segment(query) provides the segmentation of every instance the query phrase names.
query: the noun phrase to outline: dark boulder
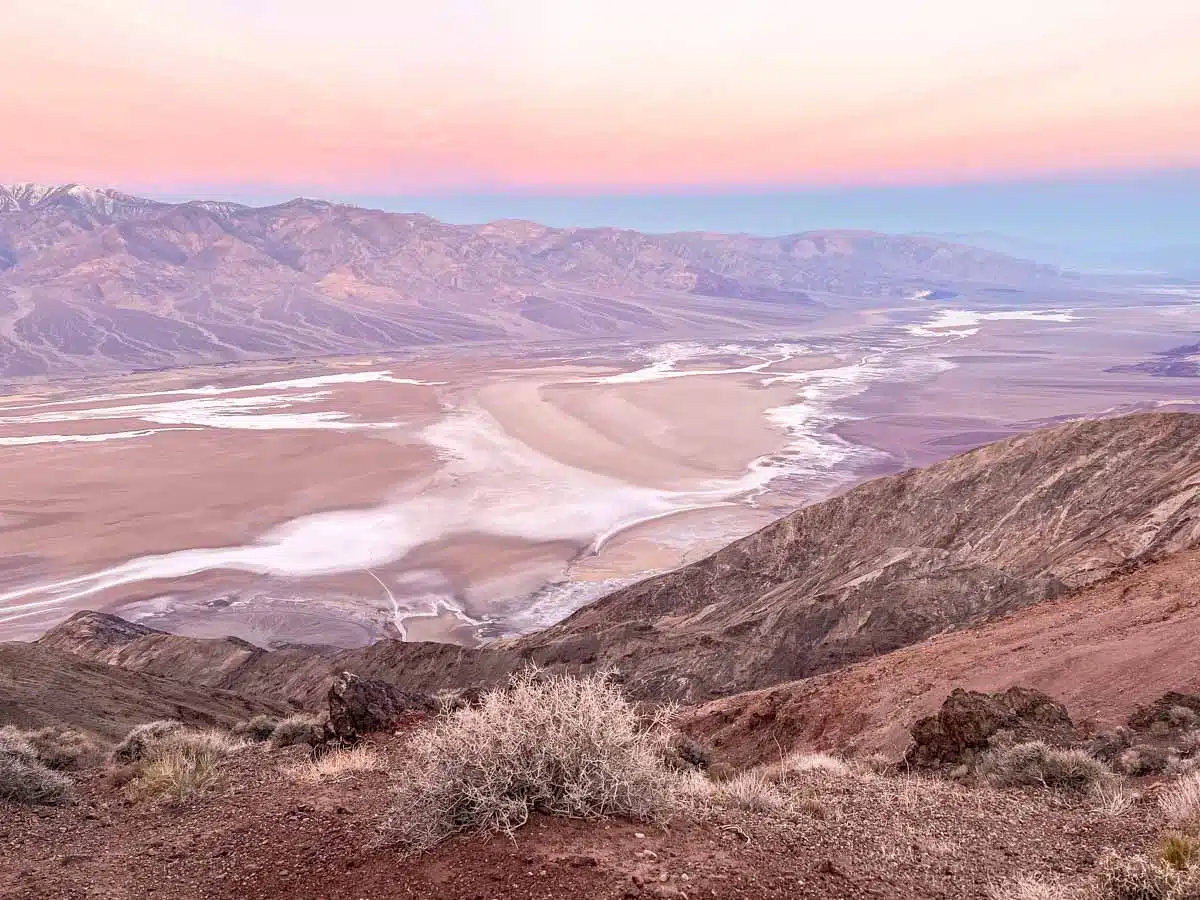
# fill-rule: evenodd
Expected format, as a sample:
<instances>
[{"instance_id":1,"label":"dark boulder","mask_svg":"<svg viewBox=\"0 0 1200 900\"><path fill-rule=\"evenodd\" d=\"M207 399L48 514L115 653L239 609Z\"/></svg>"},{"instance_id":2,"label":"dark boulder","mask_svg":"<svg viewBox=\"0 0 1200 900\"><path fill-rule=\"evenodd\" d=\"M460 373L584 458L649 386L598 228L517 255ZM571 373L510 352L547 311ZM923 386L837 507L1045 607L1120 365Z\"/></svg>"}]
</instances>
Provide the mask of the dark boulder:
<instances>
[{"instance_id":1,"label":"dark boulder","mask_svg":"<svg viewBox=\"0 0 1200 900\"><path fill-rule=\"evenodd\" d=\"M1077 740L1078 734L1064 706L1041 692L1013 686L1006 691L992 694L954 689L937 714L919 720L910 729L913 741L905 756L905 763L918 768L948 768L971 763L977 755L998 746L1037 740L1062 747Z\"/></svg>"},{"instance_id":2,"label":"dark boulder","mask_svg":"<svg viewBox=\"0 0 1200 900\"><path fill-rule=\"evenodd\" d=\"M1128 720L1128 725L1136 731L1161 730L1188 730L1200 727L1200 695L1188 694L1171 691L1150 704L1138 707Z\"/></svg>"},{"instance_id":3,"label":"dark boulder","mask_svg":"<svg viewBox=\"0 0 1200 900\"><path fill-rule=\"evenodd\" d=\"M325 731L327 741L348 744L356 743L369 733L390 732L436 713L439 705L428 695L406 692L387 682L361 678L345 671L335 678L328 692L329 718Z\"/></svg>"}]
</instances>

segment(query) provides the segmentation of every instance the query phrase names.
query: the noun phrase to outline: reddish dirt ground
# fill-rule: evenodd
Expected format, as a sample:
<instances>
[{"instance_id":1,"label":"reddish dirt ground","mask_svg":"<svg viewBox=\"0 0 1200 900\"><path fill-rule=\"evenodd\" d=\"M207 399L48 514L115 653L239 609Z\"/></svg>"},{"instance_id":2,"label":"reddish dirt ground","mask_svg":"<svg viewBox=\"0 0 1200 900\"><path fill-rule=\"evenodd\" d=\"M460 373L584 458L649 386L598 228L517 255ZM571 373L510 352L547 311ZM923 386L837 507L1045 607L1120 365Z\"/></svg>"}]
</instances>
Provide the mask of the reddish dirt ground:
<instances>
[{"instance_id":1,"label":"reddish dirt ground","mask_svg":"<svg viewBox=\"0 0 1200 900\"><path fill-rule=\"evenodd\" d=\"M342 900L413 897L428 900L682 898L756 900L818 898L984 898L996 880L1022 873L1071 880L1085 877L1106 847L1129 853L1145 850L1162 826L1150 797L1119 819L1100 814L1090 801L969 787L913 777L807 774L787 787L793 797L805 800L804 811L782 816L721 809L664 826L535 818L512 839L460 836L421 856L405 857L380 828L387 816L391 779L404 777L405 753L399 741L384 745L390 771L362 773L319 785L296 783L286 770L304 758L304 751L249 749L227 760L221 785L208 796L176 806L132 800L100 770L78 776L76 802L60 808L0 808L0 896L7 898L275 898L316 897Z\"/></svg>"},{"instance_id":2,"label":"reddish dirt ground","mask_svg":"<svg viewBox=\"0 0 1200 900\"><path fill-rule=\"evenodd\" d=\"M744 765L778 758L780 748L836 748L844 752L880 752L897 759L908 744L908 729L917 719L935 712L953 687L995 692L1016 685L1038 689L1064 703L1077 722L1104 727L1121 723L1140 704L1150 703L1168 690L1200 692L1200 576L1200 550L1175 555L1056 600L1046 601L983 626L951 633L824 675L715 701L687 712L683 728L715 747L727 762Z\"/></svg>"}]
</instances>

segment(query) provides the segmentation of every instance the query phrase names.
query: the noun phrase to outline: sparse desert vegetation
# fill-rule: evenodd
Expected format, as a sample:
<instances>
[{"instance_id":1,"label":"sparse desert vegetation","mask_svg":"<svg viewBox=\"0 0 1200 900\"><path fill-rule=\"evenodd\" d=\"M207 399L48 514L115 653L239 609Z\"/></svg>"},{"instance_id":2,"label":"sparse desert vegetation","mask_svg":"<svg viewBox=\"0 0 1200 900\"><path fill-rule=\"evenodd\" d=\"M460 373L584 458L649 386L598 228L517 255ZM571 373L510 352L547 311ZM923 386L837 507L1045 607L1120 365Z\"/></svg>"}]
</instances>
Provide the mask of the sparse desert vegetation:
<instances>
[{"instance_id":1,"label":"sparse desert vegetation","mask_svg":"<svg viewBox=\"0 0 1200 900\"><path fill-rule=\"evenodd\" d=\"M67 777L45 765L41 760L34 745L18 729L0 729L0 799L16 804L45 805L61 803L68 799L71 793L71 781Z\"/></svg>"},{"instance_id":2,"label":"sparse desert vegetation","mask_svg":"<svg viewBox=\"0 0 1200 900\"><path fill-rule=\"evenodd\" d=\"M181 727L158 727L164 723L151 723L130 732L121 744L134 767L133 776L126 785L126 795L136 799L161 799L178 803L192 799L211 789L219 778L218 765L223 758L247 746L246 741L220 730L192 730Z\"/></svg>"},{"instance_id":3,"label":"sparse desert vegetation","mask_svg":"<svg viewBox=\"0 0 1200 900\"><path fill-rule=\"evenodd\" d=\"M1067 749L1051 747L1040 741L1031 741L992 751L979 760L978 772L996 787L1041 787L1077 793L1086 793L1112 774L1105 765L1082 749Z\"/></svg>"},{"instance_id":4,"label":"sparse desert vegetation","mask_svg":"<svg viewBox=\"0 0 1200 900\"><path fill-rule=\"evenodd\" d=\"M280 721L275 725L269 738L272 747L277 749L291 746L302 745L316 746L323 741L323 721L319 716L299 714Z\"/></svg>"},{"instance_id":5,"label":"sparse desert vegetation","mask_svg":"<svg viewBox=\"0 0 1200 900\"><path fill-rule=\"evenodd\" d=\"M615 684L602 674L577 678L545 675L530 668L514 676L508 688L487 693L478 706L456 709L416 734L412 742L412 762L397 791L393 823L403 843L413 849L427 849L457 831L513 833L535 812L585 819L621 816L640 821L661 821L670 816L678 797L678 775L663 758L671 739L665 712L645 722Z\"/></svg>"},{"instance_id":6,"label":"sparse desert vegetation","mask_svg":"<svg viewBox=\"0 0 1200 900\"><path fill-rule=\"evenodd\" d=\"M116 763L135 763L147 758L152 748L160 744L163 739L169 735L184 730L184 724L174 720L159 720L138 725L131 729L112 751L110 759Z\"/></svg>"},{"instance_id":7,"label":"sparse desert vegetation","mask_svg":"<svg viewBox=\"0 0 1200 900\"><path fill-rule=\"evenodd\" d=\"M279 719L264 714L260 714L249 719L235 723L230 729L230 733L234 736L248 741L263 742L270 740L279 724Z\"/></svg>"},{"instance_id":8,"label":"sparse desert vegetation","mask_svg":"<svg viewBox=\"0 0 1200 900\"><path fill-rule=\"evenodd\" d=\"M353 774L380 770L384 765L383 756L374 748L364 745L355 747L331 750L288 770L291 777L298 781L312 784L328 781L334 781Z\"/></svg>"},{"instance_id":9,"label":"sparse desert vegetation","mask_svg":"<svg viewBox=\"0 0 1200 900\"><path fill-rule=\"evenodd\" d=\"M1174 824L1183 827L1200 827L1200 772L1194 772L1178 778L1164 789L1159 796L1159 803L1167 819Z\"/></svg>"}]
</instances>

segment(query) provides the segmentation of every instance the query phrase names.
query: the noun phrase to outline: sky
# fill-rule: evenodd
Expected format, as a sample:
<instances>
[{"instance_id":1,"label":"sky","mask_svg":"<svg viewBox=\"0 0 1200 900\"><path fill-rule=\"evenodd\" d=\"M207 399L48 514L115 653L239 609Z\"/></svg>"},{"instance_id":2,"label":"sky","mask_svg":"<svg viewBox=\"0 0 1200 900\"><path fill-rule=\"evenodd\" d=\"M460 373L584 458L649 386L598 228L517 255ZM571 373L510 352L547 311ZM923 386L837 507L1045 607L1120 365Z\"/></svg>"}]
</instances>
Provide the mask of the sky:
<instances>
[{"instance_id":1,"label":"sky","mask_svg":"<svg viewBox=\"0 0 1200 900\"><path fill-rule=\"evenodd\" d=\"M968 208L991 185L1096 185L1118 198L1165 174L1193 190L1200 167L1200 2L1193 0L763 0L439 0L0 0L0 181L78 182L164 196L367 198L388 205L520 215L521 208L586 217L606 212L628 224L651 215L659 197L675 211L659 217L720 224L749 218L749 230L765 230L795 198L834 203L836 216L851 217L856 204L908 202L946 204L946 186L958 186Z\"/></svg>"}]
</instances>

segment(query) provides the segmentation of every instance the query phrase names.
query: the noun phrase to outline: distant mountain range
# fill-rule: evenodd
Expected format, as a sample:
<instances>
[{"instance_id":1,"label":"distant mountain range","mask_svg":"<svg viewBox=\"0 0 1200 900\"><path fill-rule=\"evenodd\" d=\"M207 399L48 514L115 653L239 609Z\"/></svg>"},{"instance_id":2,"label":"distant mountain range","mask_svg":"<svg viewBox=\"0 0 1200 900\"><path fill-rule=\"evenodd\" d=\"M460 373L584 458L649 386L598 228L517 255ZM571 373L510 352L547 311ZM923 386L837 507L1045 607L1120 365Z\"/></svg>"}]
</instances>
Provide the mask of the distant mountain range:
<instances>
[{"instance_id":1,"label":"distant mountain range","mask_svg":"<svg viewBox=\"0 0 1200 900\"><path fill-rule=\"evenodd\" d=\"M1083 247L1070 244L1041 241L990 231L973 232L921 232L915 236L965 244L1024 259L1081 271L1156 275L1187 280L1200 280L1200 245L1181 245L1145 248L1117 248Z\"/></svg>"},{"instance_id":2,"label":"distant mountain range","mask_svg":"<svg viewBox=\"0 0 1200 900\"><path fill-rule=\"evenodd\" d=\"M825 230L772 238L702 233L654 235L612 228L555 229L520 220L468 226L446 224L423 215L399 214L302 198L261 209L227 202L166 203L78 185L0 185L0 376L64 375L255 358L305 356L467 342L718 336L801 325L844 301L902 299L922 290L968 286L1063 287L1074 282L1056 267L1024 262L996 252L922 237Z\"/></svg>"}]
</instances>

